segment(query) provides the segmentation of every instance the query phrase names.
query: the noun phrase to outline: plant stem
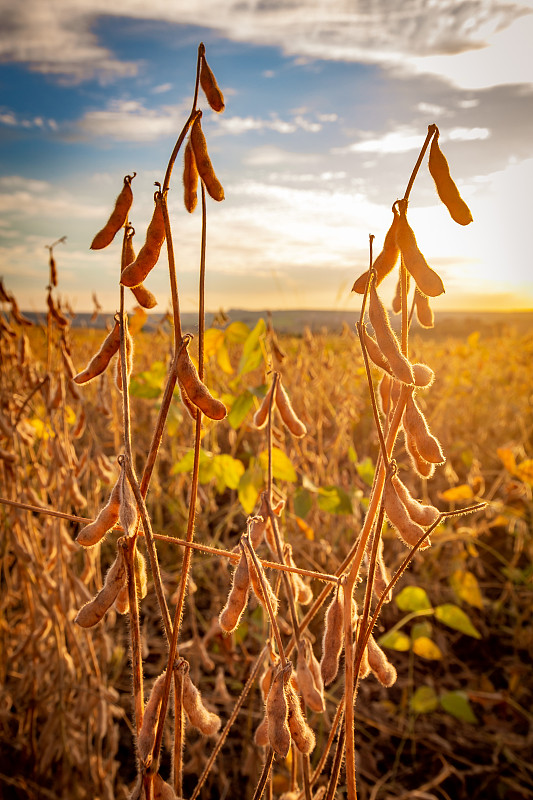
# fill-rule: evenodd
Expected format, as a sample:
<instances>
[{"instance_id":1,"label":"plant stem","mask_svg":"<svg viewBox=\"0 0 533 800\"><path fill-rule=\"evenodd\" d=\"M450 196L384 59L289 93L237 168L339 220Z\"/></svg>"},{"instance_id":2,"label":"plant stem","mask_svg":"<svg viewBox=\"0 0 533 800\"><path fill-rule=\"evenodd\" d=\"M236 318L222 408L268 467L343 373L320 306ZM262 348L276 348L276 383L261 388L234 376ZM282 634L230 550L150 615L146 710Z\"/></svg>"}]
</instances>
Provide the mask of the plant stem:
<instances>
[{"instance_id":1,"label":"plant stem","mask_svg":"<svg viewBox=\"0 0 533 800\"><path fill-rule=\"evenodd\" d=\"M436 125L433 124L428 127L428 132L416 163L408 183L403 200L407 205L414 181L417 175L427 148L431 140L437 129Z\"/></svg>"}]
</instances>

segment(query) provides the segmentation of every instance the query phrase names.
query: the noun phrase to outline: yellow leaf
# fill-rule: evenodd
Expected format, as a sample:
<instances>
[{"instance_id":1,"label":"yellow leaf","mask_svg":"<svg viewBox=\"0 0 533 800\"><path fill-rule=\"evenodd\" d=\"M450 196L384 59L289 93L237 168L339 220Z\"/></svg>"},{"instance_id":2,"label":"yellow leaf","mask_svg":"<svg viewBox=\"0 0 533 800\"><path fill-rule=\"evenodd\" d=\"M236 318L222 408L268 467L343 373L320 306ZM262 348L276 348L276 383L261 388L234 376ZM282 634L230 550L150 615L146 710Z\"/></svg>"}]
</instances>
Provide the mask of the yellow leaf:
<instances>
[{"instance_id":1,"label":"yellow leaf","mask_svg":"<svg viewBox=\"0 0 533 800\"><path fill-rule=\"evenodd\" d=\"M443 655L439 647L428 637L419 637L413 642L412 647L413 651L418 655L429 660L439 660L443 658Z\"/></svg>"},{"instance_id":2,"label":"yellow leaf","mask_svg":"<svg viewBox=\"0 0 533 800\"><path fill-rule=\"evenodd\" d=\"M450 583L455 593L459 599L463 600L471 605L480 609L483 608L483 600L476 577L471 571L456 570L450 578Z\"/></svg>"},{"instance_id":3,"label":"yellow leaf","mask_svg":"<svg viewBox=\"0 0 533 800\"><path fill-rule=\"evenodd\" d=\"M305 535L308 540L313 541L315 537L314 531L304 520L297 516L295 516L296 522L299 528Z\"/></svg>"},{"instance_id":4,"label":"yellow leaf","mask_svg":"<svg viewBox=\"0 0 533 800\"><path fill-rule=\"evenodd\" d=\"M508 448L497 448L497 454L504 466L507 471L514 475L516 464L515 456L512 451Z\"/></svg>"},{"instance_id":5,"label":"yellow leaf","mask_svg":"<svg viewBox=\"0 0 533 800\"><path fill-rule=\"evenodd\" d=\"M515 470L515 474L522 482L533 484L533 459L529 459L522 462L516 466Z\"/></svg>"},{"instance_id":6,"label":"yellow leaf","mask_svg":"<svg viewBox=\"0 0 533 800\"><path fill-rule=\"evenodd\" d=\"M460 501L472 499L474 495L471 487L467 483L451 488L439 494L442 499L450 503Z\"/></svg>"},{"instance_id":7,"label":"yellow leaf","mask_svg":"<svg viewBox=\"0 0 533 800\"><path fill-rule=\"evenodd\" d=\"M227 374L233 374L233 369L229 357L228 351L226 346L224 341L217 351L216 356L217 363L222 370Z\"/></svg>"},{"instance_id":8,"label":"yellow leaf","mask_svg":"<svg viewBox=\"0 0 533 800\"><path fill-rule=\"evenodd\" d=\"M130 316L128 320L128 325L130 334L134 337L142 328L146 321L148 316L144 309L139 306L135 306L133 310L133 316Z\"/></svg>"},{"instance_id":9,"label":"yellow leaf","mask_svg":"<svg viewBox=\"0 0 533 800\"><path fill-rule=\"evenodd\" d=\"M204 352L206 359L217 353L219 349L224 343L224 332L219 329L214 328L210 328L205 331L204 342Z\"/></svg>"}]
</instances>

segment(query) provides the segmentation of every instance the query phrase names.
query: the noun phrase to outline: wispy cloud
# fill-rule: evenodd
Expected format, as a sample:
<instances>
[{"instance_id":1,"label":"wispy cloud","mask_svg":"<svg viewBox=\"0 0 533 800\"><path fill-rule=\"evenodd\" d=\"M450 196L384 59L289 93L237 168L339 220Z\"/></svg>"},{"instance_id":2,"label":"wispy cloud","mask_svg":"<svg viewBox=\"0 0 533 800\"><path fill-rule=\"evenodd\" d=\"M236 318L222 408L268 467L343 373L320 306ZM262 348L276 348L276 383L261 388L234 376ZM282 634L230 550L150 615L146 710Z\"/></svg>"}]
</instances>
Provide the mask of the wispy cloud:
<instances>
[{"instance_id":1,"label":"wispy cloud","mask_svg":"<svg viewBox=\"0 0 533 800\"><path fill-rule=\"evenodd\" d=\"M178 105L163 106L158 109L149 109L141 101L123 100L112 100L106 109L89 111L85 113L83 117L65 129L63 135L68 140L83 140L99 138L107 139L118 142L145 142L154 141L162 137L174 134L180 130L187 112L184 106Z\"/></svg>"},{"instance_id":2,"label":"wispy cloud","mask_svg":"<svg viewBox=\"0 0 533 800\"><path fill-rule=\"evenodd\" d=\"M41 116L25 116L18 114L7 108L0 108L0 125L13 128L34 129L56 131L59 127L54 119L48 119Z\"/></svg>"},{"instance_id":3,"label":"wispy cloud","mask_svg":"<svg viewBox=\"0 0 533 800\"><path fill-rule=\"evenodd\" d=\"M216 32L233 40L256 44L278 46L286 53L301 59L325 59L389 64L445 76L459 85L483 86L520 81L533 82L533 63L522 55L528 52L532 33L531 9L527 2L472 0L460 3L455 0L443 0L435 4L422 3L417 0L363 0L355 6L347 0L334 0L318 5L315 0L294 0L290 2L258 3L254 0L205 0L200 5L184 0L153 0L148 4L115 0L112 11L105 0L57 0L53 3L30 0L15 5L9 0L1 0L3 35L0 45L0 60L28 64L32 69L73 81L79 81L96 75L103 79L136 74L138 66L135 62L122 61L101 44L94 30L95 20L113 15L136 19L151 19L174 24L208 26L210 20ZM517 34L523 46L516 42Z\"/></svg>"}]
</instances>

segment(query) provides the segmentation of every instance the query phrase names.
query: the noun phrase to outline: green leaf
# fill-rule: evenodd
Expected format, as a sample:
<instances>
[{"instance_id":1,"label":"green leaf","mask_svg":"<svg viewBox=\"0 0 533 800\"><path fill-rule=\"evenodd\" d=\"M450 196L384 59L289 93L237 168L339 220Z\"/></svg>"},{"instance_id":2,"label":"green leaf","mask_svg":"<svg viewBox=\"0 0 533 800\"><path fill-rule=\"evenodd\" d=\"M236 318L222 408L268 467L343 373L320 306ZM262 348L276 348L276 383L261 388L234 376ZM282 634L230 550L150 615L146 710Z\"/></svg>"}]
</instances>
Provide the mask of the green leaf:
<instances>
[{"instance_id":1,"label":"green leaf","mask_svg":"<svg viewBox=\"0 0 533 800\"><path fill-rule=\"evenodd\" d=\"M476 576L472 572L465 570L457 570L450 576L450 583L453 590L459 599L464 601L473 606L482 609L483 607L483 599Z\"/></svg>"},{"instance_id":2,"label":"green leaf","mask_svg":"<svg viewBox=\"0 0 533 800\"><path fill-rule=\"evenodd\" d=\"M240 478L238 488L238 494L239 500L244 510L247 515L251 514L255 506L261 489L263 485L263 479L262 470L258 468L253 457L248 467Z\"/></svg>"},{"instance_id":3,"label":"green leaf","mask_svg":"<svg viewBox=\"0 0 533 800\"><path fill-rule=\"evenodd\" d=\"M372 459L369 457L365 457L357 466L357 471L362 480L369 486L373 485L374 476L375 472L375 468Z\"/></svg>"},{"instance_id":4,"label":"green leaf","mask_svg":"<svg viewBox=\"0 0 533 800\"><path fill-rule=\"evenodd\" d=\"M358 459L356 451L352 445L351 444L348 448L348 455L349 459L352 463L357 464Z\"/></svg>"},{"instance_id":5,"label":"green leaf","mask_svg":"<svg viewBox=\"0 0 533 800\"><path fill-rule=\"evenodd\" d=\"M443 604L435 607L435 615L437 619L450 627L474 638L478 639L482 638L480 633L474 626L466 613L461 608L454 604Z\"/></svg>"},{"instance_id":6,"label":"green leaf","mask_svg":"<svg viewBox=\"0 0 533 800\"><path fill-rule=\"evenodd\" d=\"M167 372L167 367L162 361L156 361L151 365L150 369L139 373L131 378L129 390L132 396L150 399L157 398L161 394L163 385Z\"/></svg>"},{"instance_id":7,"label":"green leaf","mask_svg":"<svg viewBox=\"0 0 533 800\"><path fill-rule=\"evenodd\" d=\"M417 688L410 700L410 704L411 708L414 712L419 714L424 713L429 713L435 710L438 706L438 698L433 688L426 686L422 686Z\"/></svg>"},{"instance_id":8,"label":"green leaf","mask_svg":"<svg viewBox=\"0 0 533 800\"><path fill-rule=\"evenodd\" d=\"M432 632L432 626L430 622L426 620L413 624L411 631L411 637L412 641L414 641L422 636L431 638Z\"/></svg>"},{"instance_id":9,"label":"green leaf","mask_svg":"<svg viewBox=\"0 0 533 800\"><path fill-rule=\"evenodd\" d=\"M206 359L217 353L220 347L224 346L224 333L222 330L215 328L209 328L205 331L204 338L204 354Z\"/></svg>"},{"instance_id":10,"label":"green leaf","mask_svg":"<svg viewBox=\"0 0 533 800\"><path fill-rule=\"evenodd\" d=\"M465 693L456 691L451 691L443 694L439 697L442 708L450 714L459 720L471 723L477 723L478 721L471 707L469 700Z\"/></svg>"},{"instance_id":11,"label":"green leaf","mask_svg":"<svg viewBox=\"0 0 533 800\"><path fill-rule=\"evenodd\" d=\"M188 450L184 456L176 463L171 467L170 474L173 475L181 473L187 473L192 471L194 460L194 450ZM202 457L201 453L200 460Z\"/></svg>"},{"instance_id":12,"label":"green leaf","mask_svg":"<svg viewBox=\"0 0 533 800\"><path fill-rule=\"evenodd\" d=\"M228 415L227 420L233 429L237 430L241 425L254 403L253 395L248 391L246 391L237 397L233 403L230 411Z\"/></svg>"},{"instance_id":13,"label":"green leaf","mask_svg":"<svg viewBox=\"0 0 533 800\"><path fill-rule=\"evenodd\" d=\"M353 514L352 500L349 495L339 486L327 486L319 489L318 494L318 505L321 510L337 514Z\"/></svg>"},{"instance_id":14,"label":"green leaf","mask_svg":"<svg viewBox=\"0 0 533 800\"><path fill-rule=\"evenodd\" d=\"M309 491L300 487L295 493L293 500L294 512L300 519L305 519L312 506L312 497Z\"/></svg>"},{"instance_id":15,"label":"green leaf","mask_svg":"<svg viewBox=\"0 0 533 800\"><path fill-rule=\"evenodd\" d=\"M273 477L277 479L292 482L297 482L297 475L292 463L286 454L278 448L273 447L272 452L272 463ZM258 459L263 470L268 470L268 451L264 450L260 455Z\"/></svg>"},{"instance_id":16,"label":"green leaf","mask_svg":"<svg viewBox=\"0 0 533 800\"><path fill-rule=\"evenodd\" d=\"M396 603L400 610L405 611L419 611L429 609L431 609L431 604L428 596L423 588L415 586L406 586L395 597Z\"/></svg>"},{"instance_id":17,"label":"green leaf","mask_svg":"<svg viewBox=\"0 0 533 800\"><path fill-rule=\"evenodd\" d=\"M413 642L412 646L413 652L420 656L429 660L441 660L443 656L442 652L435 642L427 636L420 636Z\"/></svg>"},{"instance_id":18,"label":"green leaf","mask_svg":"<svg viewBox=\"0 0 533 800\"><path fill-rule=\"evenodd\" d=\"M234 321L226 328L224 332L227 343L241 343L245 341L250 333L249 327L243 321Z\"/></svg>"},{"instance_id":19,"label":"green leaf","mask_svg":"<svg viewBox=\"0 0 533 800\"><path fill-rule=\"evenodd\" d=\"M265 321L261 318L248 336L244 344L242 354L239 365L239 374L243 375L258 368L261 364L263 360L263 351L260 345L260 338L265 334L266 328Z\"/></svg>"},{"instance_id":20,"label":"green leaf","mask_svg":"<svg viewBox=\"0 0 533 800\"><path fill-rule=\"evenodd\" d=\"M411 646L410 638L405 633L398 631L392 631L385 634L379 638L378 643L380 646L403 652L409 650Z\"/></svg>"},{"instance_id":21,"label":"green leaf","mask_svg":"<svg viewBox=\"0 0 533 800\"><path fill-rule=\"evenodd\" d=\"M239 460L234 458L227 454L222 454L213 456L213 474L217 481L217 490L222 493L226 487L232 489L237 489L241 478L245 471L243 463Z\"/></svg>"}]
</instances>

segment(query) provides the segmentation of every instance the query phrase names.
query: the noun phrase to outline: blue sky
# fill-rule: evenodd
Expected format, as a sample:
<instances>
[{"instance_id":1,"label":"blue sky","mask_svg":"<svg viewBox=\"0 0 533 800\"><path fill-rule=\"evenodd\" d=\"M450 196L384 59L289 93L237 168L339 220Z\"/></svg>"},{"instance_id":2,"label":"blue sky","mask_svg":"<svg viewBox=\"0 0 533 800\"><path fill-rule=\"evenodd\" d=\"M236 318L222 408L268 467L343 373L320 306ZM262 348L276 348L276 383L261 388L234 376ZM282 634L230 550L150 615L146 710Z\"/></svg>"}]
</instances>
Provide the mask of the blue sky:
<instances>
[{"instance_id":1,"label":"blue sky","mask_svg":"<svg viewBox=\"0 0 533 800\"><path fill-rule=\"evenodd\" d=\"M444 0L434 5L413 0L230 0L114 1L112 15L103 0L26 0L14 7L9 0L0 0L3 24L0 39L0 273L24 309L43 309L47 279L47 245L64 235L68 240L56 250L61 294L77 311L90 310L93 290L107 311L117 307L118 239L102 252L90 252L89 244L110 213L124 175L137 171L131 215L139 250L151 215L153 182L162 179L170 152L190 109L198 42L204 41L209 62L226 97L226 112L216 116L200 98L209 152L227 199L208 206L207 308L358 308L350 286L367 265L369 232L379 249L391 219L390 206L403 192L429 124L435 122L454 177L473 212L474 223L466 228L455 225L439 202L425 164L411 196L410 220L427 260L443 277L447 294L435 301L435 309L533 308L533 288L530 236L530 194L533 183L533 9L531 3L490 0ZM180 156L169 197L178 263L180 293L184 311L196 308L200 228L200 210L188 216L182 201ZM146 283L159 300L158 311L167 309L169 292L164 252ZM385 300L394 292L394 280L384 284Z\"/></svg>"}]
</instances>

